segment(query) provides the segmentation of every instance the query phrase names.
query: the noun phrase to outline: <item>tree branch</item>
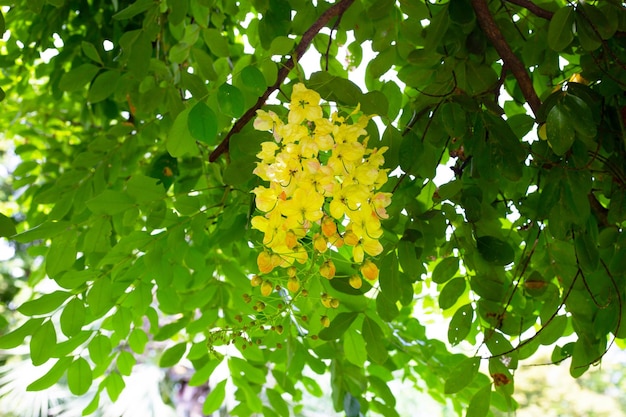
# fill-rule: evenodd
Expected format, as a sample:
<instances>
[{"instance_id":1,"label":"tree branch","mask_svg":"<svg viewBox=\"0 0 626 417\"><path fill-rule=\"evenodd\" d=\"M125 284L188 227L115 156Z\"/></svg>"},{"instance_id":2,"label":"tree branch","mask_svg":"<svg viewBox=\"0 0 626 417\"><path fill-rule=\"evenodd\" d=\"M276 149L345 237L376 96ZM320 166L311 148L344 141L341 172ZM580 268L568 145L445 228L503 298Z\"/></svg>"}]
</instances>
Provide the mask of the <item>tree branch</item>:
<instances>
[{"instance_id":1,"label":"tree branch","mask_svg":"<svg viewBox=\"0 0 626 417\"><path fill-rule=\"evenodd\" d=\"M312 41L319 31L334 17L341 16L355 0L341 0L322 13L319 17L303 35L293 54L282 66L278 72L276 81L272 86L268 87L264 93L258 98L257 102L242 115L234 124L231 129L217 147L213 150L209 156L209 161L214 162L220 156L228 151L229 142L231 137L242 130L245 125L253 118L257 110L263 106L271 94L279 88L295 65L300 57L304 54Z\"/></svg>"},{"instance_id":2,"label":"tree branch","mask_svg":"<svg viewBox=\"0 0 626 417\"><path fill-rule=\"evenodd\" d=\"M551 20L554 14L554 13L548 10L542 8L533 3L531 0L502 0L517 5L526 9L537 16L544 19Z\"/></svg>"},{"instance_id":3,"label":"tree branch","mask_svg":"<svg viewBox=\"0 0 626 417\"><path fill-rule=\"evenodd\" d=\"M476 15L478 23L485 33L487 37L491 42L502 59L505 66L509 69L516 79L525 98L532 110L535 116L537 116L541 103L539 98L532 85L532 81L520 59L515 55L506 41L489 10L486 0L470 0Z\"/></svg>"}]
</instances>

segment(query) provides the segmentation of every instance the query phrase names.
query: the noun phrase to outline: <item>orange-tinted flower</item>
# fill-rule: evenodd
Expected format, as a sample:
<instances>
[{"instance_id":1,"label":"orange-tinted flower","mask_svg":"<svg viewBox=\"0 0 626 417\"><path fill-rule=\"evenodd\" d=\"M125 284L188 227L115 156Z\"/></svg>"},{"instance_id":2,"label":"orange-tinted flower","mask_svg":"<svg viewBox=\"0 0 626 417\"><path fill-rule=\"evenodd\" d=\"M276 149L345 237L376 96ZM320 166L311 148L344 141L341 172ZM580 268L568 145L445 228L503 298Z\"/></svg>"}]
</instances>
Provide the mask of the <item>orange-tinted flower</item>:
<instances>
[{"instance_id":1,"label":"orange-tinted flower","mask_svg":"<svg viewBox=\"0 0 626 417\"><path fill-rule=\"evenodd\" d=\"M320 267L320 275L330 280L330 279L334 278L336 271L336 269L334 263L330 260L326 260Z\"/></svg>"},{"instance_id":2,"label":"orange-tinted flower","mask_svg":"<svg viewBox=\"0 0 626 417\"><path fill-rule=\"evenodd\" d=\"M272 262L271 256L268 251L264 251L259 253L257 257L257 265L261 273L268 273L272 271L274 267L274 266Z\"/></svg>"},{"instance_id":3,"label":"orange-tinted flower","mask_svg":"<svg viewBox=\"0 0 626 417\"><path fill-rule=\"evenodd\" d=\"M363 277L371 281L377 280L379 275L379 270L376 264L374 264L371 260L367 259L363 263L360 268L361 273Z\"/></svg>"},{"instance_id":4,"label":"orange-tinted flower","mask_svg":"<svg viewBox=\"0 0 626 417\"><path fill-rule=\"evenodd\" d=\"M357 289L361 288L362 284L362 280L360 276L356 274L355 274L351 276L350 275L349 282L350 286L356 289Z\"/></svg>"}]
</instances>

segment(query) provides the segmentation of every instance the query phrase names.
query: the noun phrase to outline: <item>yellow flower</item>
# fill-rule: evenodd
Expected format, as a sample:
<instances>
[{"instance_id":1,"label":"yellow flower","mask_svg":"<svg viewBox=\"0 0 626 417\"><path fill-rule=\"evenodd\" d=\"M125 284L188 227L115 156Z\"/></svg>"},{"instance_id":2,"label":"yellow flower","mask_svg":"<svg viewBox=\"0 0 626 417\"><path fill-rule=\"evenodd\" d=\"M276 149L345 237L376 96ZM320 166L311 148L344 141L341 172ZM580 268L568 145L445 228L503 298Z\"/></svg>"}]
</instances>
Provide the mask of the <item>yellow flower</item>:
<instances>
[{"instance_id":1,"label":"yellow flower","mask_svg":"<svg viewBox=\"0 0 626 417\"><path fill-rule=\"evenodd\" d=\"M257 257L257 265L259 269L260 272L264 273L268 273L272 271L274 267L274 266L271 259L271 255L266 251L262 251Z\"/></svg>"},{"instance_id":2,"label":"yellow flower","mask_svg":"<svg viewBox=\"0 0 626 417\"><path fill-rule=\"evenodd\" d=\"M379 218L373 210L368 206L363 206L360 210L351 212L349 215L351 221L348 226L359 238L365 236L374 239L376 239L382 236L382 230Z\"/></svg>"},{"instance_id":3,"label":"yellow flower","mask_svg":"<svg viewBox=\"0 0 626 417\"><path fill-rule=\"evenodd\" d=\"M360 268L361 273L363 277L371 281L377 280L379 275L379 270L376 264L374 264L371 260L367 259L363 263Z\"/></svg>"},{"instance_id":4,"label":"yellow flower","mask_svg":"<svg viewBox=\"0 0 626 417\"><path fill-rule=\"evenodd\" d=\"M349 281L350 286L356 289L358 289L362 287L362 280L360 276L356 274L350 276Z\"/></svg>"},{"instance_id":5,"label":"yellow flower","mask_svg":"<svg viewBox=\"0 0 626 417\"><path fill-rule=\"evenodd\" d=\"M284 196L281 189L271 183L270 188L259 186L252 190L256 197L255 199L255 203L258 209L264 212L268 212L274 209L277 205L278 201L284 199Z\"/></svg>"},{"instance_id":6,"label":"yellow flower","mask_svg":"<svg viewBox=\"0 0 626 417\"><path fill-rule=\"evenodd\" d=\"M321 275L325 278L331 280L329 279L335 278L334 277L336 273L336 268L332 260L327 260L321 265L320 270L320 275Z\"/></svg>"},{"instance_id":7,"label":"yellow flower","mask_svg":"<svg viewBox=\"0 0 626 417\"><path fill-rule=\"evenodd\" d=\"M304 225L306 221L315 222L321 219L323 215L322 206L324 202L324 197L320 194L316 192L306 192L305 190L298 188L290 199L286 201L282 204L281 212L285 217L296 219L299 223Z\"/></svg>"},{"instance_id":8,"label":"yellow flower","mask_svg":"<svg viewBox=\"0 0 626 417\"><path fill-rule=\"evenodd\" d=\"M290 110L288 117L288 122L291 124L300 124L305 120L314 121L322 118L323 114L322 109L319 103L321 99L320 95L315 91L307 89L302 83L297 83L293 88L291 97Z\"/></svg>"},{"instance_id":9,"label":"yellow flower","mask_svg":"<svg viewBox=\"0 0 626 417\"><path fill-rule=\"evenodd\" d=\"M275 112L271 111L267 112L263 110L257 110L257 116L254 121L253 125L256 130L265 131L273 130L278 126L282 125L283 123Z\"/></svg>"}]
</instances>

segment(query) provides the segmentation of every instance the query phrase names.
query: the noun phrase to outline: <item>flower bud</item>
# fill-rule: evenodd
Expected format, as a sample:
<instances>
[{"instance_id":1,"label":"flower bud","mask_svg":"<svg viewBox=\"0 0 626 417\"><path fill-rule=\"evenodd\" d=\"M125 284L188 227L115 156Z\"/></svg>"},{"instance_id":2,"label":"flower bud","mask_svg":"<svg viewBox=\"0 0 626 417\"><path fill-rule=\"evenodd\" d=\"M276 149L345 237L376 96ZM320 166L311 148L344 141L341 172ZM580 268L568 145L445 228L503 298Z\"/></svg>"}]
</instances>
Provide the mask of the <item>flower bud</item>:
<instances>
[{"instance_id":1,"label":"flower bud","mask_svg":"<svg viewBox=\"0 0 626 417\"><path fill-rule=\"evenodd\" d=\"M269 296L272 292L274 288L272 283L268 280L266 280L262 283L261 288L261 294L264 296Z\"/></svg>"},{"instance_id":2,"label":"flower bud","mask_svg":"<svg viewBox=\"0 0 626 417\"><path fill-rule=\"evenodd\" d=\"M349 282L350 286L355 289L358 289L362 287L362 280L360 276L356 274L355 274L351 276L350 275Z\"/></svg>"},{"instance_id":3,"label":"flower bud","mask_svg":"<svg viewBox=\"0 0 626 417\"><path fill-rule=\"evenodd\" d=\"M293 276L294 277L290 277L288 281L287 287L290 292L294 293L298 291L300 287L300 283L297 277Z\"/></svg>"},{"instance_id":4,"label":"flower bud","mask_svg":"<svg viewBox=\"0 0 626 417\"><path fill-rule=\"evenodd\" d=\"M320 275L330 280L330 279L334 278L336 271L336 269L334 264L331 260L327 260L321 265L320 270Z\"/></svg>"},{"instance_id":5,"label":"flower bud","mask_svg":"<svg viewBox=\"0 0 626 417\"><path fill-rule=\"evenodd\" d=\"M251 280L251 284L253 287L257 287L261 285L263 281L261 277L260 276L255 274L252 278Z\"/></svg>"}]
</instances>

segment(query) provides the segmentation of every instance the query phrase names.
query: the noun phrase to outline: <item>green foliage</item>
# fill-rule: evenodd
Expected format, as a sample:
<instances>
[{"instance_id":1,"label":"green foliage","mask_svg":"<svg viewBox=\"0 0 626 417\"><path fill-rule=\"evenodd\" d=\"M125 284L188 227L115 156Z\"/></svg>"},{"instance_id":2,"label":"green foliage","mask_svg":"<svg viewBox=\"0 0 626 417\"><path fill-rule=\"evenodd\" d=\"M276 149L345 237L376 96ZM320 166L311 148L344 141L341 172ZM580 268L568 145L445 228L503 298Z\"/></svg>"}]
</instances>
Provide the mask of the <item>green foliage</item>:
<instances>
[{"instance_id":1,"label":"green foliage","mask_svg":"<svg viewBox=\"0 0 626 417\"><path fill-rule=\"evenodd\" d=\"M468 417L515 410L513 375L520 362L532 357L540 345L552 346L554 362L570 359L570 374L578 377L601 358L610 344L626 346L626 235L625 64L626 8L617 0L574 2L551 0L528 9L513 2L473 0L425 1L343 0L338 2L185 0L65 1L16 1L0 10L0 32L9 31L0 43L2 128L20 162L10 178L20 213L1 209L0 234L43 260L24 278L35 293L16 308L20 318L1 330L0 348L12 349L27 343L34 366L55 363L27 388L42 391L65 378L73 395L93 394L84 413L97 411L103 391L113 400L122 395L135 366L156 343L160 367L171 367L184 360L196 369L189 385L203 386L222 363L231 373L212 387L203 407L206 415L219 409L227 397L236 399L232 415L287 415L298 406L304 391L319 397L323 391L310 373L330 375L334 409L347 415L398 415L396 399L385 383L402 377ZM347 279L359 271L343 248L331 254L338 274L330 281L311 272L289 293L289 275L282 267L261 277L271 283L268 296L251 285L263 236L249 224L256 211L251 191L261 183L253 173L262 144L272 137L251 127L257 110L264 109L284 118L293 86L300 82L315 90L345 119L357 104L363 112L378 115L368 125L369 147L386 147L384 168L393 173L381 191L394 194L383 225L383 252L376 257L380 279L353 289ZM311 48L321 53L319 72L294 61ZM427 337L425 314L435 320L440 340ZM350 70L359 65L366 70L363 82ZM471 346L470 355L458 354L458 346Z\"/></svg>"}]
</instances>

